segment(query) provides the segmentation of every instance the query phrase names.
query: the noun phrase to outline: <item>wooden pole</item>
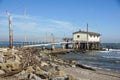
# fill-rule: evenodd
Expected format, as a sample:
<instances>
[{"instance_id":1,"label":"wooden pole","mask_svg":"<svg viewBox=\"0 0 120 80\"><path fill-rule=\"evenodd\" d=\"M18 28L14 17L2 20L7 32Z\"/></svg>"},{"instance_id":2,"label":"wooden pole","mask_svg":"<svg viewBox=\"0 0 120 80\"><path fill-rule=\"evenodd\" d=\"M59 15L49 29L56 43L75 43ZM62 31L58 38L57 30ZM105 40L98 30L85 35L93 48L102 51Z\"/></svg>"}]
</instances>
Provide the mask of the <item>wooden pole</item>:
<instances>
[{"instance_id":1,"label":"wooden pole","mask_svg":"<svg viewBox=\"0 0 120 80\"><path fill-rule=\"evenodd\" d=\"M87 24L87 44L86 48L89 49L88 38L88 22Z\"/></svg>"},{"instance_id":2,"label":"wooden pole","mask_svg":"<svg viewBox=\"0 0 120 80\"><path fill-rule=\"evenodd\" d=\"M12 24L11 19L11 15L6 11L8 17L9 27L9 48L12 49L13 47L13 35Z\"/></svg>"},{"instance_id":3,"label":"wooden pole","mask_svg":"<svg viewBox=\"0 0 120 80\"><path fill-rule=\"evenodd\" d=\"M52 39L52 43L55 43L55 39L53 33L51 35ZM56 45L52 44L52 50L55 50L55 46Z\"/></svg>"}]
</instances>

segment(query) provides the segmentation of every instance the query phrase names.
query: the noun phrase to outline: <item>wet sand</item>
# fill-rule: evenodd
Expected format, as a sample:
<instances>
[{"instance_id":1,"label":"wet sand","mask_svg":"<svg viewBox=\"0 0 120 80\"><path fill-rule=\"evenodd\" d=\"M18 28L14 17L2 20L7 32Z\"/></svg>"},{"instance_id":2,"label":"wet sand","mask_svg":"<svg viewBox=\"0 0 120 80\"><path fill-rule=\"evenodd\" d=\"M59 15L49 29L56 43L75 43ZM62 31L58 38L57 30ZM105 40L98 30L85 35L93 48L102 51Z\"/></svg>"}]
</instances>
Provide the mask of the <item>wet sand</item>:
<instances>
[{"instance_id":1,"label":"wet sand","mask_svg":"<svg viewBox=\"0 0 120 80\"><path fill-rule=\"evenodd\" d=\"M73 76L79 79L77 80L120 80L120 74L115 72L103 70L98 70L94 71L80 68L74 68L71 67L67 68L63 68L63 70L67 73L68 73L72 75L75 75Z\"/></svg>"}]
</instances>

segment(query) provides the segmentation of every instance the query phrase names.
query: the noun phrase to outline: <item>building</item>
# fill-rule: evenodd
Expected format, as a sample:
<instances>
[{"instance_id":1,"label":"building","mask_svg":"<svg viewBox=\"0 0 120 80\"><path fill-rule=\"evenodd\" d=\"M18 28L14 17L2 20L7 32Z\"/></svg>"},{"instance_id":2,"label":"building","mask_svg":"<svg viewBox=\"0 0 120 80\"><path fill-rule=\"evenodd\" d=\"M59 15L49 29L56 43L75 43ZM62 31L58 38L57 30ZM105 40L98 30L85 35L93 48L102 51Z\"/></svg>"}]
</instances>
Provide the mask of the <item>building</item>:
<instances>
[{"instance_id":1,"label":"building","mask_svg":"<svg viewBox=\"0 0 120 80\"><path fill-rule=\"evenodd\" d=\"M100 34L98 33L91 32L83 31L79 30L81 31L74 32L73 35L73 41L77 43L76 44L77 48L86 49L99 49L100 45Z\"/></svg>"}]
</instances>

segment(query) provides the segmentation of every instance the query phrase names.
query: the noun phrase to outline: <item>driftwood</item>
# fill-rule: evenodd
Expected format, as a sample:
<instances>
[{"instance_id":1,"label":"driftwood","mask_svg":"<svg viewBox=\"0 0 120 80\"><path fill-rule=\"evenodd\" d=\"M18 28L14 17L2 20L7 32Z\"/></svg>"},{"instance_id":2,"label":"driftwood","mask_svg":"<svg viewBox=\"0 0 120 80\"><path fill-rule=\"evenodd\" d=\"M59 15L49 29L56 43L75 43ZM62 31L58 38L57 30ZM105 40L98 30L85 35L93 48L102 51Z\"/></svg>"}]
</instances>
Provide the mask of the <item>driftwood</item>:
<instances>
[{"instance_id":1,"label":"driftwood","mask_svg":"<svg viewBox=\"0 0 120 80\"><path fill-rule=\"evenodd\" d=\"M12 76L15 74L16 74L22 71L21 69L19 70L13 71L5 73L6 74L1 74L0 77L2 78Z\"/></svg>"},{"instance_id":2,"label":"driftwood","mask_svg":"<svg viewBox=\"0 0 120 80\"><path fill-rule=\"evenodd\" d=\"M90 67L85 66L81 64L76 64L76 66L82 68L82 69L86 69L94 71L96 71L96 70Z\"/></svg>"}]
</instances>

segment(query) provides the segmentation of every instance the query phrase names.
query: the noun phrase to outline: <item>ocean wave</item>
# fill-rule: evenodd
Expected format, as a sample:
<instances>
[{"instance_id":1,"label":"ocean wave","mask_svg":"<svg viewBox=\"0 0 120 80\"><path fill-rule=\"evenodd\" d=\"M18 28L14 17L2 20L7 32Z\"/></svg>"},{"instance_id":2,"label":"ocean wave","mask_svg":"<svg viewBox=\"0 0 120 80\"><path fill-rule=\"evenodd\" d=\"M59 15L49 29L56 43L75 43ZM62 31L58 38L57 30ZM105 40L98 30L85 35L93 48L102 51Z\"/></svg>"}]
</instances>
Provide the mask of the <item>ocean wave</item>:
<instances>
[{"instance_id":1,"label":"ocean wave","mask_svg":"<svg viewBox=\"0 0 120 80\"><path fill-rule=\"evenodd\" d=\"M101 57L108 58L120 59L120 57L118 56L103 56Z\"/></svg>"},{"instance_id":2,"label":"ocean wave","mask_svg":"<svg viewBox=\"0 0 120 80\"><path fill-rule=\"evenodd\" d=\"M79 65L80 64L83 65L87 67L89 67L95 69L96 69L111 70L116 72L116 71L120 72L120 54L118 54L115 52L104 51L98 52L100 51L94 51L96 52L92 52L85 54L76 54L78 55L74 54L70 54L64 55L66 59L72 58L72 59L77 61Z\"/></svg>"},{"instance_id":3,"label":"ocean wave","mask_svg":"<svg viewBox=\"0 0 120 80\"><path fill-rule=\"evenodd\" d=\"M83 64L79 63L82 65L86 67L87 67L97 70L97 69L102 70L112 71L112 69L103 67L98 66L100 67L93 65ZM116 72L116 71L115 70L115 72Z\"/></svg>"},{"instance_id":4,"label":"ocean wave","mask_svg":"<svg viewBox=\"0 0 120 80\"><path fill-rule=\"evenodd\" d=\"M97 52L105 53L109 53L111 51L99 51Z\"/></svg>"},{"instance_id":5,"label":"ocean wave","mask_svg":"<svg viewBox=\"0 0 120 80\"><path fill-rule=\"evenodd\" d=\"M120 61L114 61L119 64L120 64Z\"/></svg>"},{"instance_id":6,"label":"ocean wave","mask_svg":"<svg viewBox=\"0 0 120 80\"><path fill-rule=\"evenodd\" d=\"M97 52L104 53L109 53L113 52L120 53L120 49L110 49L108 50L103 51L99 51Z\"/></svg>"},{"instance_id":7,"label":"ocean wave","mask_svg":"<svg viewBox=\"0 0 120 80\"><path fill-rule=\"evenodd\" d=\"M120 52L120 49L109 49L109 51L116 52Z\"/></svg>"}]
</instances>

